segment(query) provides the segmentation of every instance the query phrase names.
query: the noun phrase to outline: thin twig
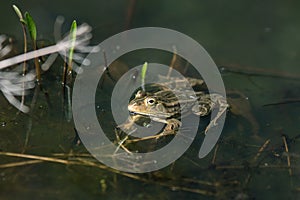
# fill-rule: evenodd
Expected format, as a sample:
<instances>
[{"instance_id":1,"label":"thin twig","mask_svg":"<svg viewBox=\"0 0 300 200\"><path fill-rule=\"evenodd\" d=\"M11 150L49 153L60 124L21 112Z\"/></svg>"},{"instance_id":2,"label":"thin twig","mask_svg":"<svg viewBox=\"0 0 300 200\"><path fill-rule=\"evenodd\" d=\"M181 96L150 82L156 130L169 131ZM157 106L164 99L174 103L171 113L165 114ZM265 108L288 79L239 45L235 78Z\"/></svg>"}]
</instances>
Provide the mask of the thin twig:
<instances>
[{"instance_id":1,"label":"thin twig","mask_svg":"<svg viewBox=\"0 0 300 200\"><path fill-rule=\"evenodd\" d=\"M26 161L18 162L3 164L0 165L0 168L8 168L22 166L27 165L41 163L45 161L39 160L29 160L31 161Z\"/></svg>"},{"instance_id":2,"label":"thin twig","mask_svg":"<svg viewBox=\"0 0 300 200\"><path fill-rule=\"evenodd\" d=\"M264 144L260 147L256 155L253 159L255 161L259 158L261 154L266 148L270 142L270 139L266 140Z\"/></svg>"},{"instance_id":3,"label":"thin twig","mask_svg":"<svg viewBox=\"0 0 300 200\"><path fill-rule=\"evenodd\" d=\"M76 158L75 157L76 161L65 160L61 159L42 156L31 155L27 154L23 154L8 152L0 152L0 155L16 157L32 159L38 163L39 160L40 162L45 161L59 163L69 165L78 165L94 167L101 169L107 170L127 177L130 178L148 183L156 184L167 187L173 190L178 190L195 193L207 196L213 196L214 194L215 193L206 190L196 189L185 187L174 185L167 182L158 182L154 180L148 179L141 176L113 169L105 165L93 162L85 159L80 158ZM19 165L15 164L11 166L14 167ZM32 161L31 164L33 164Z\"/></svg>"},{"instance_id":4,"label":"thin twig","mask_svg":"<svg viewBox=\"0 0 300 200\"><path fill-rule=\"evenodd\" d=\"M283 101L279 102L266 104L262 105L263 107L274 106L287 104L296 103L300 103L300 99L298 98L294 99L284 99Z\"/></svg>"},{"instance_id":5,"label":"thin twig","mask_svg":"<svg viewBox=\"0 0 300 200\"><path fill-rule=\"evenodd\" d=\"M173 55L170 65L169 70L167 76L168 80L169 79L172 71L174 67L175 63L177 59L177 50L175 46L173 46Z\"/></svg>"},{"instance_id":6,"label":"thin twig","mask_svg":"<svg viewBox=\"0 0 300 200\"><path fill-rule=\"evenodd\" d=\"M70 161L61 159L48 157L42 156L38 156L34 155L24 154L8 152L0 152L0 155L15 157L24 158L32 159L37 160L53 162L65 164L69 164L71 163Z\"/></svg>"},{"instance_id":7,"label":"thin twig","mask_svg":"<svg viewBox=\"0 0 300 200\"><path fill-rule=\"evenodd\" d=\"M154 139L158 139L162 137L170 135L174 135L176 133L172 131L169 132L163 133L161 133L157 135L149 136L141 138L127 140L126 143L126 144L139 142L142 141Z\"/></svg>"},{"instance_id":8,"label":"thin twig","mask_svg":"<svg viewBox=\"0 0 300 200\"><path fill-rule=\"evenodd\" d=\"M276 70L272 70L264 68L251 67L247 66L243 66L236 64L222 64L221 63L220 68L224 68L226 72L227 71L237 73L250 75L255 76L262 76L278 78L291 79L299 80L300 78L299 74L295 73L289 73L285 71Z\"/></svg>"},{"instance_id":9,"label":"thin twig","mask_svg":"<svg viewBox=\"0 0 300 200\"><path fill-rule=\"evenodd\" d=\"M217 153L219 146L219 144L216 144L216 145L213 156L211 163L213 165L215 165L216 161Z\"/></svg>"},{"instance_id":10,"label":"thin twig","mask_svg":"<svg viewBox=\"0 0 300 200\"><path fill-rule=\"evenodd\" d=\"M285 135L282 135L283 143L284 143L285 151L287 154L287 165L289 169L288 172L289 170L289 175L292 176L291 163L289 153L289 151Z\"/></svg>"},{"instance_id":11,"label":"thin twig","mask_svg":"<svg viewBox=\"0 0 300 200\"><path fill-rule=\"evenodd\" d=\"M261 164L263 165L258 165L248 166L248 167L252 168L250 167L262 169L275 168L281 169L292 168L298 168L296 169L300 168L300 167L296 166L290 166L290 167L286 165L275 165L265 164ZM219 165L221 166L216 166L217 171L218 170L231 169L237 170L235 169L241 169L241 170L245 169L245 165Z\"/></svg>"}]
</instances>

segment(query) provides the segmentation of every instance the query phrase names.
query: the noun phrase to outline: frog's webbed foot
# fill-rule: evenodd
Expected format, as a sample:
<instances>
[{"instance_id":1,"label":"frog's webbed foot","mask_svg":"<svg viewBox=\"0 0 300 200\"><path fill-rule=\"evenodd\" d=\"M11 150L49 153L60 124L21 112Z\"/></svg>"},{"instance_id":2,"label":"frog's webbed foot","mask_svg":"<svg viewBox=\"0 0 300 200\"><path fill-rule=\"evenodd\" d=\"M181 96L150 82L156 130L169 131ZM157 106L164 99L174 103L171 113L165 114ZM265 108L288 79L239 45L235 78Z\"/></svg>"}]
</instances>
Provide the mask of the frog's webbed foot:
<instances>
[{"instance_id":1,"label":"frog's webbed foot","mask_svg":"<svg viewBox=\"0 0 300 200\"><path fill-rule=\"evenodd\" d=\"M193 106L192 111L195 114L201 116L205 116L211 113L212 110L217 109L218 109L218 111L216 115L210 122L205 131L205 135L209 129L217 125L217 122L218 120L227 109L229 106L226 101L226 99L222 96L218 94L206 94L199 97L198 104L197 104Z\"/></svg>"},{"instance_id":2,"label":"frog's webbed foot","mask_svg":"<svg viewBox=\"0 0 300 200\"><path fill-rule=\"evenodd\" d=\"M169 119L167 120L167 124L165 128L164 127L164 132L177 131L178 131L179 127L183 124L177 119L173 118L174 119Z\"/></svg>"},{"instance_id":3,"label":"frog's webbed foot","mask_svg":"<svg viewBox=\"0 0 300 200\"><path fill-rule=\"evenodd\" d=\"M204 116L208 115L211 111L211 107L210 103L201 103L198 105L194 105L192 108L192 112L196 115L200 116Z\"/></svg>"},{"instance_id":4,"label":"frog's webbed foot","mask_svg":"<svg viewBox=\"0 0 300 200\"><path fill-rule=\"evenodd\" d=\"M214 109L218 109L218 111L215 117L211 120L209 124L206 128L205 131L205 135L209 129L217 125L217 122L220 117L228 110L226 109L230 106L227 103L226 99L222 96L218 94L210 94L212 103L211 106L211 110Z\"/></svg>"},{"instance_id":5,"label":"frog's webbed foot","mask_svg":"<svg viewBox=\"0 0 300 200\"><path fill-rule=\"evenodd\" d=\"M165 123L166 125L161 133L160 133L156 136L162 136L167 135L174 134L178 131L179 127L183 124L177 119L173 118L171 119L156 119L156 121L158 121L162 123Z\"/></svg>"},{"instance_id":6,"label":"frog's webbed foot","mask_svg":"<svg viewBox=\"0 0 300 200\"><path fill-rule=\"evenodd\" d=\"M192 107L192 111L195 115L204 116L208 115L214 107L215 105L214 99L211 99L211 96L208 94L204 94L199 96L198 103Z\"/></svg>"}]
</instances>

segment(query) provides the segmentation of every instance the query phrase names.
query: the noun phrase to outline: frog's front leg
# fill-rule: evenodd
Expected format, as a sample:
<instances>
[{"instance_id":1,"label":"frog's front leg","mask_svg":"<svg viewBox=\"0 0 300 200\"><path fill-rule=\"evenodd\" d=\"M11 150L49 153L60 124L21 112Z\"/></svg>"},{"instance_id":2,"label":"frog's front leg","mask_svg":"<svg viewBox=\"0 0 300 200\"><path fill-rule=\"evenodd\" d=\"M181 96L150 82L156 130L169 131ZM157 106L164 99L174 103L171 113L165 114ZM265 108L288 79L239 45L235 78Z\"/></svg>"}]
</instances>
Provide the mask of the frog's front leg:
<instances>
[{"instance_id":1,"label":"frog's front leg","mask_svg":"<svg viewBox=\"0 0 300 200\"><path fill-rule=\"evenodd\" d=\"M122 124L117 127L120 128L124 130L131 130L134 124L135 123L141 119L142 118L144 117L141 115L131 115L133 116L129 116L127 120Z\"/></svg>"}]
</instances>

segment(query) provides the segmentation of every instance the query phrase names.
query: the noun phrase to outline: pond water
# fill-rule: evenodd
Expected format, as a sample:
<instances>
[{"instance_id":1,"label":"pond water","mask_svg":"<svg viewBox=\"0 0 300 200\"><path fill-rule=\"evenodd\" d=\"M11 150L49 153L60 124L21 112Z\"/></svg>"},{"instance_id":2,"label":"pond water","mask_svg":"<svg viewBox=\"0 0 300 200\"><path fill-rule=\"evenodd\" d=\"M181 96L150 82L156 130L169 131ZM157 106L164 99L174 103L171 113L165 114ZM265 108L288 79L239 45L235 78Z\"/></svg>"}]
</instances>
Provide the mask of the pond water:
<instances>
[{"instance_id":1,"label":"pond water","mask_svg":"<svg viewBox=\"0 0 300 200\"><path fill-rule=\"evenodd\" d=\"M57 16L64 16L65 22L61 30L66 33L75 18L79 24L86 22L93 28L92 44L97 44L111 36L127 29L141 27L162 27L176 30L190 36L203 46L218 66L222 76L228 96L233 98L222 134L215 148L203 159L198 158L199 148L204 136L203 131L208 122L206 118L200 123L198 134L186 153L172 164L160 170L148 173L134 174L113 170L94 159L78 139L73 120L67 120L65 115L61 83L62 61L55 62L48 72L42 73L42 85L49 95L49 99L37 88L36 102L30 114L24 114L8 103L1 93L0 98L0 199L173 199L300 199L300 141L299 137L300 87L300 17L298 1L236 1L226 2L218 0L206 1L193 0L189 1L137 1L133 0L121 1L61 1L54 0L41 2L35 1L28 1L16 4L23 11L29 11L35 20L38 31L38 39L48 44L54 43L53 26ZM111 113L110 100L112 89L118 79L128 70L147 61L170 64L172 59L172 54L160 51L149 51L132 52L119 58L110 68L111 77L108 76L98 84L95 107L100 123L110 134L110 139L115 140L114 130L115 126ZM15 2L6 1L0 3L0 33L14 37L17 54L22 52L22 31L16 15L11 7ZM175 68L182 72L186 64L183 59L178 59ZM34 98L34 88L26 97L26 104L30 105ZM153 145L166 143L155 140L148 143L150 151ZM191 77L194 73L191 65L184 75Z\"/></svg>"}]
</instances>

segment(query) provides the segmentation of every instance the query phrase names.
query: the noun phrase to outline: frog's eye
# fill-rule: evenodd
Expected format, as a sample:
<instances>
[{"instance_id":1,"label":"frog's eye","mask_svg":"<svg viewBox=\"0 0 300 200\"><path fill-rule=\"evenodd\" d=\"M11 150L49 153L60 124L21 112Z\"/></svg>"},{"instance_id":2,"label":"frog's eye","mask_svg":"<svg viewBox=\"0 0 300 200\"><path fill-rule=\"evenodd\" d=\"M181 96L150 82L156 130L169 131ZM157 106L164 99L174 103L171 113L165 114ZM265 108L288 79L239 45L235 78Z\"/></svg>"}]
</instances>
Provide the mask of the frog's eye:
<instances>
[{"instance_id":1,"label":"frog's eye","mask_svg":"<svg viewBox=\"0 0 300 200\"><path fill-rule=\"evenodd\" d=\"M148 98L147 101L147 105L151 105L150 106L154 104L155 103L155 99L153 98Z\"/></svg>"}]
</instances>

